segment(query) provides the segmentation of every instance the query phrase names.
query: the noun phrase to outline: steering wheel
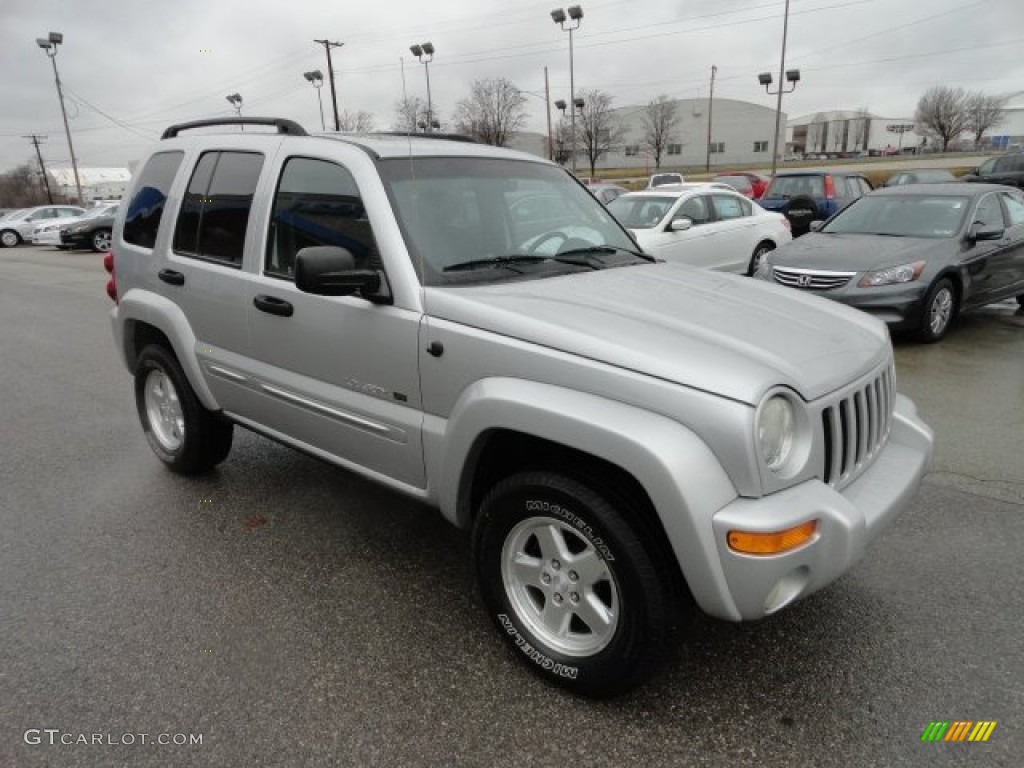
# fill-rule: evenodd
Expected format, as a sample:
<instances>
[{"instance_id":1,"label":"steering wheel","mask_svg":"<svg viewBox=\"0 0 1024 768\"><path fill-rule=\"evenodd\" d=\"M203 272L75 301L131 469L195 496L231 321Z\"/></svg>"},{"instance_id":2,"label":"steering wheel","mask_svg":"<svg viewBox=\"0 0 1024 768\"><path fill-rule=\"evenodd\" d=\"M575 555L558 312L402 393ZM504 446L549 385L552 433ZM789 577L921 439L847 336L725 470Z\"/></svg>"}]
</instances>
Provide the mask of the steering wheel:
<instances>
[{"instance_id":1,"label":"steering wheel","mask_svg":"<svg viewBox=\"0 0 1024 768\"><path fill-rule=\"evenodd\" d=\"M553 231L541 235L537 241L528 249L530 254L538 254L544 244L553 239L559 238L559 248L556 248L552 253L558 253L562 243L568 239L568 235L561 231Z\"/></svg>"}]
</instances>

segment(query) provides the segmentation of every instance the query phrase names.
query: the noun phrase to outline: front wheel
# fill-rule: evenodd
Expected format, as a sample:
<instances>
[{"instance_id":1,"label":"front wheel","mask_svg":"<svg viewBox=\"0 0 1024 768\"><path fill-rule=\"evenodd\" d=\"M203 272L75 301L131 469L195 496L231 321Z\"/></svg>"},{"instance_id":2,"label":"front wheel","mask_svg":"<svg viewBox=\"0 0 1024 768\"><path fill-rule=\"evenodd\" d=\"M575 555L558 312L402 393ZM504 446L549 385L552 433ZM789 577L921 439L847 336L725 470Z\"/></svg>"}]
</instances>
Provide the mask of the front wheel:
<instances>
[{"instance_id":1,"label":"front wheel","mask_svg":"<svg viewBox=\"0 0 1024 768\"><path fill-rule=\"evenodd\" d=\"M153 451L172 471L186 475L199 473L211 469L225 459L230 451L233 435L233 425L215 413L203 408L174 355L163 346L151 345L144 348L138 359L135 370L135 394L138 413L144 432Z\"/></svg>"},{"instance_id":2,"label":"front wheel","mask_svg":"<svg viewBox=\"0 0 1024 768\"><path fill-rule=\"evenodd\" d=\"M100 229L93 233L91 240L91 247L96 252L105 252L110 250L111 244L111 230L107 229Z\"/></svg>"},{"instance_id":3,"label":"front wheel","mask_svg":"<svg viewBox=\"0 0 1024 768\"><path fill-rule=\"evenodd\" d=\"M8 248L17 246L21 241L20 235L15 230L3 230L0 234L0 247Z\"/></svg>"},{"instance_id":4,"label":"front wheel","mask_svg":"<svg viewBox=\"0 0 1024 768\"><path fill-rule=\"evenodd\" d=\"M573 479L547 472L530 472L513 475L497 484L483 500L474 528L474 553L479 585L488 610L504 638L532 670L550 682L588 696L609 696L626 692L646 679L655 670L663 655L671 621L671 569L660 564L655 549L647 545L625 521L632 518L597 491Z\"/></svg>"},{"instance_id":5,"label":"front wheel","mask_svg":"<svg viewBox=\"0 0 1024 768\"><path fill-rule=\"evenodd\" d=\"M949 278L942 278L931 286L924 302L921 322L918 333L920 340L926 343L933 343L942 339L946 333L955 315L955 290Z\"/></svg>"}]
</instances>

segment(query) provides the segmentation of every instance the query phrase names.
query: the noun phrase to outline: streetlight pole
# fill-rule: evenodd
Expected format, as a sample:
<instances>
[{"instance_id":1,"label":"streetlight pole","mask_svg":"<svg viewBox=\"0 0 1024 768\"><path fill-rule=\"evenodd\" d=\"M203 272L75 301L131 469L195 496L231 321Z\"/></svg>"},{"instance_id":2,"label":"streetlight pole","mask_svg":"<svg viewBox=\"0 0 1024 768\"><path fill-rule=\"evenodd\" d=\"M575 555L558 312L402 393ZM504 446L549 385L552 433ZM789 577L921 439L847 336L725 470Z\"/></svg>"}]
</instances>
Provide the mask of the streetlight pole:
<instances>
[{"instance_id":1,"label":"streetlight pole","mask_svg":"<svg viewBox=\"0 0 1024 768\"><path fill-rule=\"evenodd\" d=\"M426 82L428 102L427 109L427 118L425 122L425 132L431 132L434 122L432 108L432 100L429 73L429 64L433 59L435 49L431 42L427 42L420 45L417 44L410 46L410 50L425 67Z\"/></svg>"},{"instance_id":2,"label":"streetlight pole","mask_svg":"<svg viewBox=\"0 0 1024 768\"><path fill-rule=\"evenodd\" d=\"M328 73L330 85L335 127L333 128L336 132L340 131L340 121L337 102L335 86L335 79L331 55L331 48L341 48L345 43L337 42L332 42L326 39L314 40L313 42L324 46L326 52L328 64Z\"/></svg>"},{"instance_id":3,"label":"streetlight pole","mask_svg":"<svg viewBox=\"0 0 1024 768\"><path fill-rule=\"evenodd\" d=\"M304 73L304 78L313 85L316 90L318 99L322 130L326 130L325 125L322 102L321 92L321 88L323 84L323 73L319 70Z\"/></svg>"},{"instance_id":4,"label":"streetlight pole","mask_svg":"<svg viewBox=\"0 0 1024 768\"><path fill-rule=\"evenodd\" d=\"M710 90L709 94L708 117L708 129L706 155L706 172L710 171L710 161L712 134L712 120L713 104L714 82L717 71L717 67L713 65L711 71Z\"/></svg>"},{"instance_id":5,"label":"streetlight pole","mask_svg":"<svg viewBox=\"0 0 1024 768\"><path fill-rule=\"evenodd\" d=\"M785 0L784 23L779 75L779 86L777 91L768 90L772 82L772 77L770 73L761 73L758 77L759 83L764 86L768 95L778 95L777 104L772 163L772 175L774 176L777 166L781 117L782 95L793 91L800 78L800 70L785 70L785 58L788 27L788 20L790 0ZM791 84L787 90L783 88L783 77Z\"/></svg>"},{"instance_id":6,"label":"streetlight pole","mask_svg":"<svg viewBox=\"0 0 1024 768\"><path fill-rule=\"evenodd\" d=\"M561 29L569 32L570 70L570 102L575 104L576 100L574 90L573 32L579 28L583 15L581 6L576 5L564 10L559 8L552 11L550 15L554 22L560 25ZM571 120L571 139L572 145L571 165L573 172L577 170L576 150L575 110L570 110ZM574 25L566 26L567 17L576 23Z\"/></svg>"},{"instance_id":7,"label":"streetlight pole","mask_svg":"<svg viewBox=\"0 0 1024 768\"><path fill-rule=\"evenodd\" d=\"M62 89L55 59L57 54L57 46L63 42L63 33L50 32L47 38L37 38L37 43L45 52L50 59L53 67L58 94L75 180L79 205L83 202L80 180L64 103Z\"/></svg>"}]
</instances>

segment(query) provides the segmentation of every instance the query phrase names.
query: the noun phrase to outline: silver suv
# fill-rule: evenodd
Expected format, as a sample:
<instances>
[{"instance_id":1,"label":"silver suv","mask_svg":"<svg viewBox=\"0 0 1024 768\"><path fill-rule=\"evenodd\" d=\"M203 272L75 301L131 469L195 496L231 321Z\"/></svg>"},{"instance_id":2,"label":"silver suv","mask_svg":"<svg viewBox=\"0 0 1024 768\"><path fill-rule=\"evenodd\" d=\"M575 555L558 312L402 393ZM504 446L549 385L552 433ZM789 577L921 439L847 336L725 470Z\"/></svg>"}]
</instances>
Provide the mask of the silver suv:
<instances>
[{"instance_id":1,"label":"silver suv","mask_svg":"<svg viewBox=\"0 0 1024 768\"><path fill-rule=\"evenodd\" d=\"M407 136L308 135L290 120L241 119L277 130L232 132L198 134L187 131L211 121L172 127L145 156L115 223L108 292L117 303L111 314L115 343L134 379L138 414L152 450L171 470L186 474L206 471L228 458L235 424L261 433L435 506L453 524L471 529L477 575L486 609L515 653L544 678L589 696L630 690L654 670L680 621L696 609L732 621L760 619L823 587L850 569L912 496L929 462L933 439L909 400L896 394L892 350L883 323L847 307L748 279L652 261L579 182L561 168L533 156L477 144Z\"/></svg>"}]
</instances>

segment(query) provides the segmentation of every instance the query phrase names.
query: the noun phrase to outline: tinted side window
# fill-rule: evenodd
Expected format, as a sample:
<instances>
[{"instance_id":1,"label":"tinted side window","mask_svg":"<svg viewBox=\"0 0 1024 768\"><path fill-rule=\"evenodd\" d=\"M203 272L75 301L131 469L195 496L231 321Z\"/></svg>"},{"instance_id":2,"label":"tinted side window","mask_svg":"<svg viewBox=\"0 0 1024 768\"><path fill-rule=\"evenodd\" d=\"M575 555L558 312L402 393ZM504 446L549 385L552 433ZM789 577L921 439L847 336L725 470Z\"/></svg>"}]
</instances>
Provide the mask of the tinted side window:
<instances>
[{"instance_id":1,"label":"tinted side window","mask_svg":"<svg viewBox=\"0 0 1024 768\"><path fill-rule=\"evenodd\" d=\"M1024 196L1016 193L1006 192L1002 192L1001 194L1006 210L1010 226L1019 226L1024 224Z\"/></svg>"},{"instance_id":2,"label":"tinted side window","mask_svg":"<svg viewBox=\"0 0 1024 768\"><path fill-rule=\"evenodd\" d=\"M263 163L263 156L257 153L237 152L211 152L204 154L196 165L175 231L174 250L179 253L227 263L234 266L241 266L247 227L253 198Z\"/></svg>"},{"instance_id":3,"label":"tinted side window","mask_svg":"<svg viewBox=\"0 0 1024 768\"><path fill-rule=\"evenodd\" d=\"M740 200L731 196L721 195L712 195L713 205L717 219L722 220L728 220L744 217L744 212Z\"/></svg>"},{"instance_id":4,"label":"tinted side window","mask_svg":"<svg viewBox=\"0 0 1024 768\"><path fill-rule=\"evenodd\" d=\"M706 196L696 196L684 202L678 210L673 220L685 217L690 218L695 226L707 223L710 219Z\"/></svg>"},{"instance_id":5,"label":"tinted side window","mask_svg":"<svg viewBox=\"0 0 1024 768\"><path fill-rule=\"evenodd\" d=\"M295 256L301 248L326 245L346 248L355 257L357 269L375 269L381 267L379 253L366 212L354 179L346 169L331 162L295 157L288 160L283 169L274 201L266 254L265 273L291 279L294 273ZM465 199L458 201L460 211L475 211L475 206Z\"/></svg>"},{"instance_id":6,"label":"tinted side window","mask_svg":"<svg viewBox=\"0 0 1024 768\"><path fill-rule=\"evenodd\" d=\"M147 162L140 176L140 182L129 205L124 224L123 238L126 242L146 248L150 248L154 246L167 196L172 183L183 158L183 151L156 153Z\"/></svg>"}]
</instances>

